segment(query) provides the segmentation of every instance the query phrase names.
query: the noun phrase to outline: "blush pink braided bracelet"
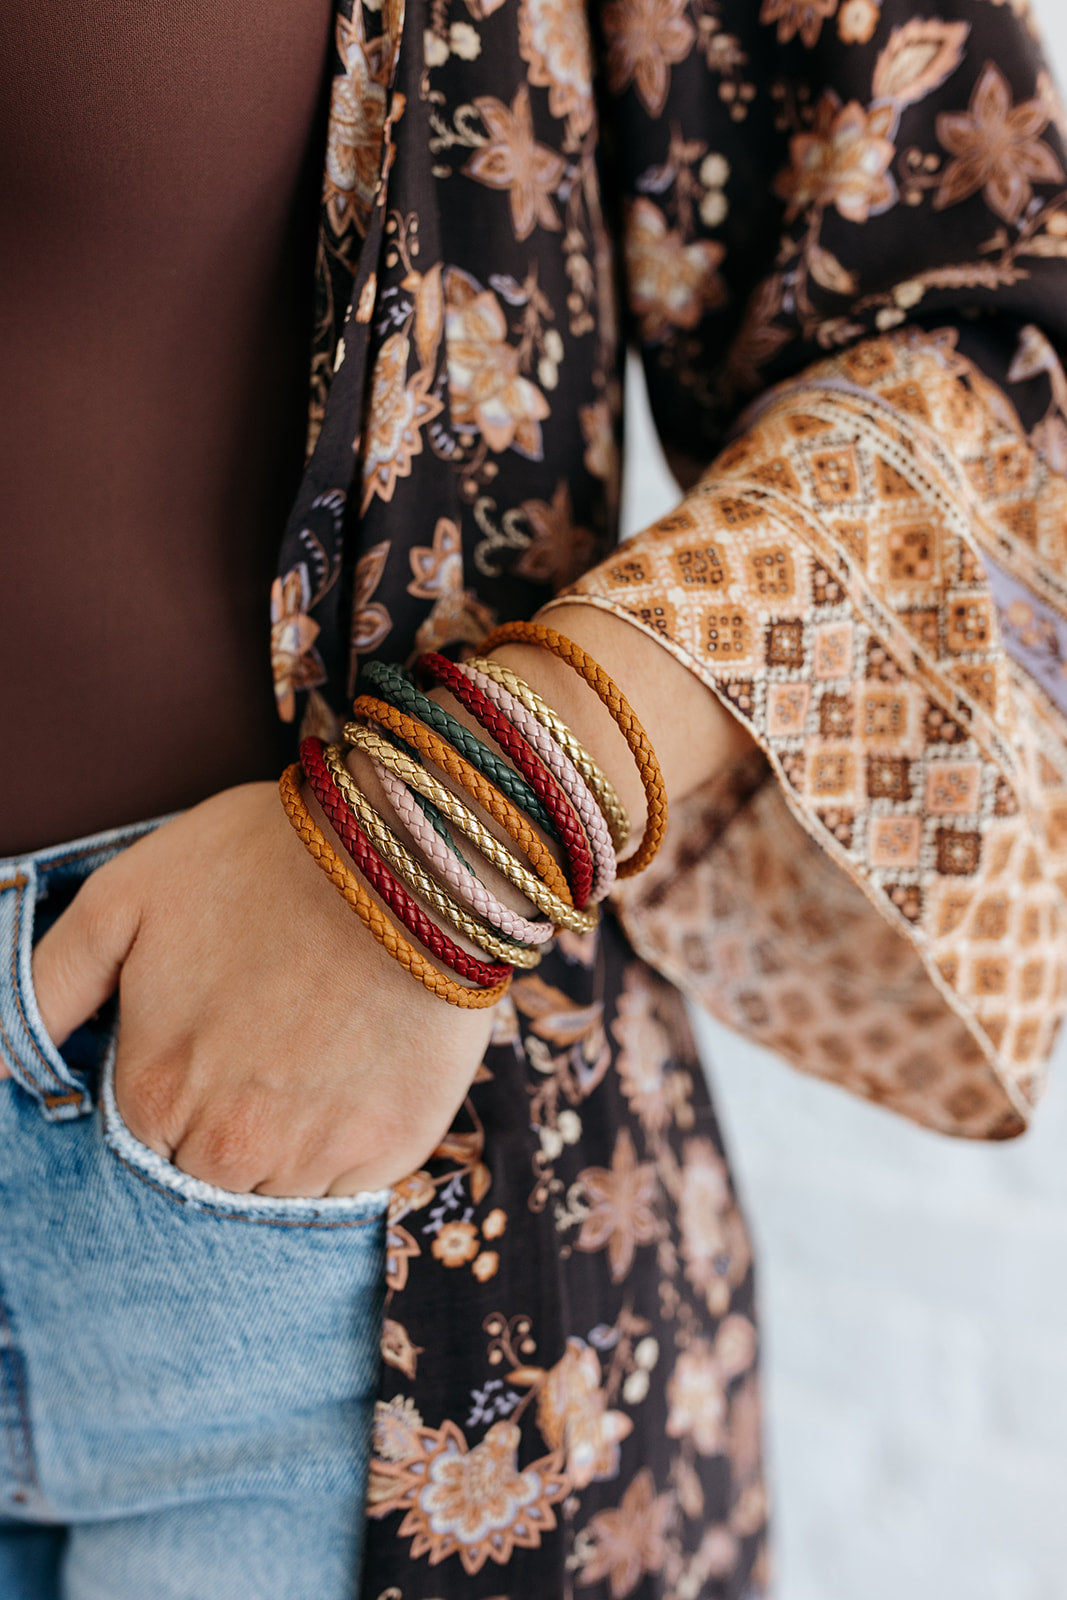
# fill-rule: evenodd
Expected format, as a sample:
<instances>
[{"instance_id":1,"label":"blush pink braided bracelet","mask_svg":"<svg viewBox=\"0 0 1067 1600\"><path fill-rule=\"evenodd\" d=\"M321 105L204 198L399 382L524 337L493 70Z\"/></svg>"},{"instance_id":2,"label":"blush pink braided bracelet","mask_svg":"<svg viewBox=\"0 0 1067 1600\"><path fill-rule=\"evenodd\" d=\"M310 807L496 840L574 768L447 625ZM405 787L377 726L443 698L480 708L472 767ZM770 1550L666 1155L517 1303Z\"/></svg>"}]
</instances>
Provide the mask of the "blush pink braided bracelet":
<instances>
[{"instance_id":1,"label":"blush pink braided bracelet","mask_svg":"<svg viewBox=\"0 0 1067 1600\"><path fill-rule=\"evenodd\" d=\"M456 669L493 701L550 770L565 792L586 832L594 862L594 875L589 897L589 904L600 902L609 892L616 878L616 855L604 815L594 795L568 754L559 745L547 727L504 686L468 663L456 663Z\"/></svg>"},{"instance_id":2,"label":"blush pink braided bracelet","mask_svg":"<svg viewBox=\"0 0 1067 1600\"><path fill-rule=\"evenodd\" d=\"M464 902L504 934L526 945L545 943L557 931L550 921L535 922L516 913L499 901L444 843L413 798L407 786L384 766L374 761L376 774L395 811L436 871Z\"/></svg>"}]
</instances>

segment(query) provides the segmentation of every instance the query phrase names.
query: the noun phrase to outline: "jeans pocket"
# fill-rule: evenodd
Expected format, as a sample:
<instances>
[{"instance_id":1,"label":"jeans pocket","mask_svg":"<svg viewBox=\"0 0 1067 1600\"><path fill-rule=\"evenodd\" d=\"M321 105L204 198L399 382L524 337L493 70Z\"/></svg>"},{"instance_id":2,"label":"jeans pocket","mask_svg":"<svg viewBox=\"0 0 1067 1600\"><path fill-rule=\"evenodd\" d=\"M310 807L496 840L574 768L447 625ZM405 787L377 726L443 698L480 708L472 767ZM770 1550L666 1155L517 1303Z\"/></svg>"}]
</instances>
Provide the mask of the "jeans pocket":
<instances>
[{"instance_id":1,"label":"jeans pocket","mask_svg":"<svg viewBox=\"0 0 1067 1600\"><path fill-rule=\"evenodd\" d=\"M108 1150L127 1171L166 1198L188 1210L204 1212L215 1217L318 1230L362 1225L380 1218L388 1207L389 1189L362 1191L349 1196L311 1198L266 1196L225 1190L184 1172L138 1140L125 1123L116 1103L114 1073L116 1049L114 1041L102 1066L99 1101L103 1139Z\"/></svg>"},{"instance_id":2,"label":"jeans pocket","mask_svg":"<svg viewBox=\"0 0 1067 1600\"><path fill-rule=\"evenodd\" d=\"M75 1071L67 1055L53 1042L44 1025L37 1002L32 967L38 908L38 881L32 862L4 885L0 911L0 932L10 967L0 983L0 1049L14 1079L39 1102L42 1112L50 1120L66 1120L89 1113L93 1104L85 1078Z\"/></svg>"}]
</instances>

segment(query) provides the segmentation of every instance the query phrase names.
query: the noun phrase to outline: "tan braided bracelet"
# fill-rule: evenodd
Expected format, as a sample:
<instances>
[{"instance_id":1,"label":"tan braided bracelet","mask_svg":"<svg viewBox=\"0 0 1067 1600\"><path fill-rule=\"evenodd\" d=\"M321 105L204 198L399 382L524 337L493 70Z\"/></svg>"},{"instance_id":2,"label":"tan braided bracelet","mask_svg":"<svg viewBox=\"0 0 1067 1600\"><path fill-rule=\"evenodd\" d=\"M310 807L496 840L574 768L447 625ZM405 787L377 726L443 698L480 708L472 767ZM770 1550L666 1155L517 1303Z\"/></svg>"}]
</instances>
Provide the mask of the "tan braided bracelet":
<instances>
[{"instance_id":1,"label":"tan braided bracelet","mask_svg":"<svg viewBox=\"0 0 1067 1600\"><path fill-rule=\"evenodd\" d=\"M484 1009L494 1004L507 992L512 976L490 988L467 988L443 974L402 936L343 862L313 819L300 791L301 766L295 762L283 772L279 785L282 803L292 825L313 858L375 938L395 960L437 997L464 1009Z\"/></svg>"},{"instance_id":2,"label":"tan braided bracelet","mask_svg":"<svg viewBox=\"0 0 1067 1600\"><path fill-rule=\"evenodd\" d=\"M636 875L653 859L662 841L667 822L667 799L661 770L643 727L616 683L583 648L552 628L532 622L514 621L492 630L480 643L484 656L504 643L526 643L542 647L573 669L590 687L605 706L623 735L634 757L645 791L647 814L645 831L635 854L618 867L617 877L621 879Z\"/></svg>"}]
</instances>

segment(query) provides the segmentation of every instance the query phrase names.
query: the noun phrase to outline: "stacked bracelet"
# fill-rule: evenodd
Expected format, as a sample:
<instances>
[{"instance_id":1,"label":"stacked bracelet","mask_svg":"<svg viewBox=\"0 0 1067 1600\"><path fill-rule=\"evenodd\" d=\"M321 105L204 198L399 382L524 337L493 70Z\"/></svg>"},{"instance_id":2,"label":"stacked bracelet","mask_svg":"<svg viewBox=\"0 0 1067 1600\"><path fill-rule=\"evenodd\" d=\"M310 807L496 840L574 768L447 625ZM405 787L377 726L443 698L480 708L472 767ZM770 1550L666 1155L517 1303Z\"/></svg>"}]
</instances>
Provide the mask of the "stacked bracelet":
<instances>
[{"instance_id":1,"label":"stacked bracelet","mask_svg":"<svg viewBox=\"0 0 1067 1600\"><path fill-rule=\"evenodd\" d=\"M404 925L427 949L460 975L484 987L491 987L510 978L510 966L502 964L492 965L478 960L453 942L425 913L396 879L370 843L344 799L324 758L322 740L307 737L301 744L300 752L303 769L315 796L348 852L367 880Z\"/></svg>"},{"instance_id":2,"label":"stacked bracelet","mask_svg":"<svg viewBox=\"0 0 1067 1600\"><path fill-rule=\"evenodd\" d=\"M341 745L332 745L322 751L322 758L342 797L379 853L414 892L421 896L458 930L500 961L514 966L533 967L541 960L539 952L524 949L522 944L537 944L554 932L551 923L533 924L499 906L501 918L488 917L508 937L502 938L448 895L384 822L355 783L344 764ZM412 832L422 829L435 854L433 859L442 871L463 873L477 883L469 869L460 864L439 838L405 786L383 771L383 786L396 785L404 799L395 807ZM482 904L473 897L468 903L480 910L498 905L486 891ZM527 930L533 930L534 938L525 937Z\"/></svg>"},{"instance_id":3,"label":"stacked bracelet","mask_svg":"<svg viewBox=\"0 0 1067 1600\"><path fill-rule=\"evenodd\" d=\"M521 864L507 848L501 845L470 809L429 773L371 729L350 722L344 726L344 736L354 747L362 749L387 771L393 771L405 784L432 799L444 813L523 895L559 925L580 932L591 932L598 920L596 912L581 912L558 896L543 880Z\"/></svg>"},{"instance_id":4,"label":"stacked bracelet","mask_svg":"<svg viewBox=\"0 0 1067 1600\"><path fill-rule=\"evenodd\" d=\"M500 644L522 642L538 645L562 660L587 682L606 707L622 733L635 759L645 792L647 815L645 832L636 853L618 867L617 876L624 879L633 876L651 862L662 841L667 821L667 800L661 770L644 730L621 690L593 658L578 645L553 629L536 623L519 621L505 624L491 631L480 646L485 655Z\"/></svg>"},{"instance_id":5,"label":"stacked bracelet","mask_svg":"<svg viewBox=\"0 0 1067 1600\"><path fill-rule=\"evenodd\" d=\"M300 792L300 765L296 762L283 772L279 787L283 807L306 848L379 943L426 988L439 997L464 1009L481 1009L496 1003L507 991L511 976L491 988L467 988L439 971L400 935L334 850L311 816Z\"/></svg>"},{"instance_id":6,"label":"stacked bracelet","mask_svg":"<svg viewBox=\"0 0 1067 1600\"><path fill-rule=\"evenodd\" d=\"M400 933L315 824L299 791L299 767L288 768L281 781L282 804L308 850L383 947L430 991L457 1006L478 1008L495 1003L507 989L514 967L532 968L559 927L586 933L597 927L597 907L619 877L631 876L650 860L663 836L667 811L662 776L643 730L619 688L585 651L548 627L518 622L495 630L483 643L484 652L505 641L529 642L550 651L583 677L608 709L634 754L646 793L647 820L637 853L620 867L615 856L629 838L629 820L613 785L558 716L516 673L484 654L460 665L439 654L422 656L414 669L425 681L448 689L498 749L419 689L403 669L383 662L365 666L360 684L378 692L358 695L343 738L370 761L386 801L411 842L405 844L358 786L345 764L346 747L306 738L300 748L304 776L355 867L408 932L435 958L473 988L442 972ZM462 835L541 913L541 919L512 910L483 883L456 843ZM456 943L424 906L491 959L485 960ZM492 833L471 805L475 805L509 835L510 846ZM563 869L542 835L561 846ZM454 787L427 770L431 762Z\"/></svg>"},{"instance_id":7,"label":"stacked bracelet","mask_svg":"<svg viewBox=\"0 0 1067 1600\"><path fill-rule=\"evenodd\" d=\"M502 685L465 662L455 668L494 703L536 753L564 790L584 829L592 853L594 869L589 901L596 904L607 896L616 878L616 856L605 818L588 786L570 758L539 719Z\"/></svg>"}]
</instances>

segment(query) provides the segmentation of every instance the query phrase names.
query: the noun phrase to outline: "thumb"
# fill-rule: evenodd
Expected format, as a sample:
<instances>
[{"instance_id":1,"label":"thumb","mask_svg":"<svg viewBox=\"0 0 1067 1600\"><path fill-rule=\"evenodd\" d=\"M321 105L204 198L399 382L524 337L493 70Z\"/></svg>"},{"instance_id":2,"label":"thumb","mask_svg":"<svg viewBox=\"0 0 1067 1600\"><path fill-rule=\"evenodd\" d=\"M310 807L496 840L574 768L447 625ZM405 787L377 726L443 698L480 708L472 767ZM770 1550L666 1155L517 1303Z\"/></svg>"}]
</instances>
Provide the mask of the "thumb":
<instances>
[{"instance_id":1,"label":"thumb","mask_svg":"<svg viewBox=\"0 0 1067 1600\"><path fill-rule=\"evenodd\" d=\"M41 1019L50 1038L58 1047L113 994L123 965L136 938L139 924L139 908L122 878L109 864L90 875L67 909L46 932L34 948L32 960L33 986Z\"/></svg>"}]
</instances>

